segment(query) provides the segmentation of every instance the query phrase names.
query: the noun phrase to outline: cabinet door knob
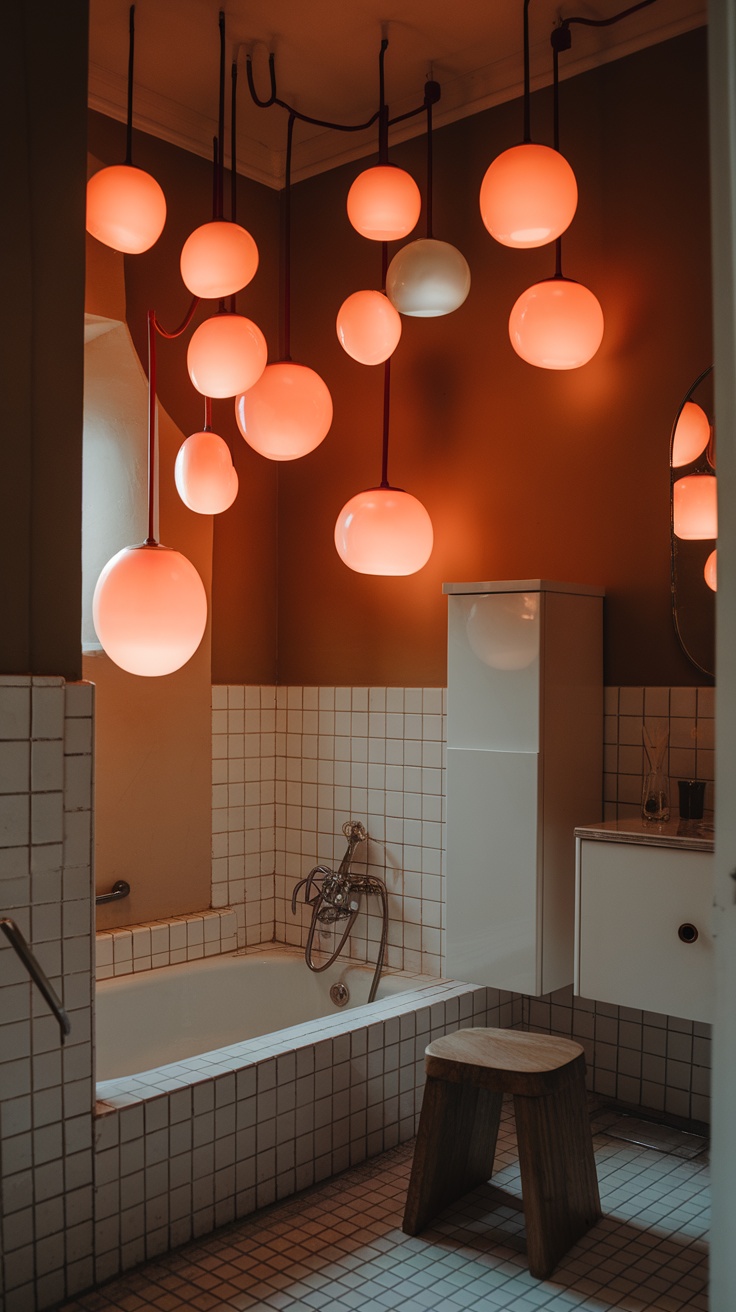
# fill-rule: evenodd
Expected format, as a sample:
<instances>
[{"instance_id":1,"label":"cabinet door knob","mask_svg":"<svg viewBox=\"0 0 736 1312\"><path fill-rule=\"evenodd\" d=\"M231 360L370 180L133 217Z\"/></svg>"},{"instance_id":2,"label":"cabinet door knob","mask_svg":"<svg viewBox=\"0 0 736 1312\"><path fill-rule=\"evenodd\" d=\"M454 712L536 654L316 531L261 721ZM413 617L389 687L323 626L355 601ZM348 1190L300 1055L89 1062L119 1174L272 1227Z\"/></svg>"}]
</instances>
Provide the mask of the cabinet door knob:
<instances>
[{"instance_id":1,"label":"cabinet door knob","mask_svg":"<svg viewBox=\"0 0 736 1312\"><path fill-rule=\"evenodd\" d=\"M687 944L695 943L699 936L699 931L692 923L686 922L679 926L678 931L678 936L681 941Z\"/></svg>"}]
</instances>

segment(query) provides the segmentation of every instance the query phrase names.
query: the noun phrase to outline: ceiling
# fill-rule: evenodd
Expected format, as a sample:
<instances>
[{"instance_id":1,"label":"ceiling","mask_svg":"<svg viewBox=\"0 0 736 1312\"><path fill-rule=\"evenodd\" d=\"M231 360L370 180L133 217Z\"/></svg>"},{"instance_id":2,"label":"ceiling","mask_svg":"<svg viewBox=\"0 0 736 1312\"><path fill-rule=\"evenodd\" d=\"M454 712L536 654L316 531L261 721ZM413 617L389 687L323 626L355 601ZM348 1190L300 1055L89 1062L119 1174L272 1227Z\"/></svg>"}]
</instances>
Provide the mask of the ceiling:
<instances>
[{"instance_id":1,"label":"ceiling","mask_svg":"<svg viewBox=\"0 0 736 1312\"><path fill-rule=\"evenodd\" d=\"M269 95L268 54L274 52L278 96L310 116L347 123L366 121L378 106L378 51L383 34L390 40L386 56L386 94L392 117L421 105L426 77L438 79L443 91L432 120L437 127L521 94L523 78L523 0L395 0L391 10L372 0L159 0L137 0L136 13L134 124L140 129L209 159L217 126L219 59L218 13L222 7L226 15L228 96L231 61L238 58L238 172L274 187L283 186L287 114L280 108L260 109L251 102L245 75L246 56L251 53L258 95ZM573 49L560 57L561 76L567 77L704 24L707 0L657 0L652 5L608 28L573 27ZM125 120L129 0L90 0L89 106L116 119ZM298 180L374 151L377 130L349 134L298 124L295 133L292 178ZM533 89L551 82L550 32L561 16L610 17L625 6L625 0L535 0L530 6L530 64ZM424 131L423 114L391 130L392 143Z\"/></svg>"}]
</instances>

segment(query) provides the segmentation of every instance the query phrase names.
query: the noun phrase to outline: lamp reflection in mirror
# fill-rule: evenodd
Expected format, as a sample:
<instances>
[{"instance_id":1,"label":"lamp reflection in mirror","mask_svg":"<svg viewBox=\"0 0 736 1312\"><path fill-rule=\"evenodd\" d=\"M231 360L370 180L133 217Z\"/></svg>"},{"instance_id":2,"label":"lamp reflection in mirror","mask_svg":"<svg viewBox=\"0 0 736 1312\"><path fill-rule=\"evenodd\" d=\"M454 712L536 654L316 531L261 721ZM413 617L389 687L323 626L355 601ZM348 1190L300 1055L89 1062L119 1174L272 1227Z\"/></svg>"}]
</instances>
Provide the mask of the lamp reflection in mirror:
<instances>
[{"instance_id":1,"label":"lamp reflection in mirror","mask_svg":"<svg viewBox=\"0 0 736 1312\"><path fill-rule=\"evenodd\" d=\"M402 327L400 315L384 292L373 290L362 290L354 293L347 297L338 311L336 326L338 339L346 353L358 362L367 365L383 363L394 351L401 337Z\"/></svg>"},{"instance_id":2,"label":"lamp reflection in mirror","mask_svg":"<svg viewBox=\"0 0 736 1312\"><path fill-rule=\"evenodd\" d=\"M714 549L708 556L704 569L704 578L707 585L713 592L717 591L717 549Z\"/></svg>"},{"instance_id":3,"label":"lamp reflection in mirror","mask_svg":"<svg viewBox=\"0 0 736 1312\"><path fill-rule=\"evenodd\" d=\"M468 263L460 251L449 243L431 238L420 238L401 248L391 260L386 274L386 291L389 299L401 314L414 317L438 317L452 312L463 304L469 294L471 278Z\"/></svg>"},{"instance_id":4,"label":"lamp reflection in mirror","mask_svg":"<svg viewBox=\"0 0 736 1312\"><path fill-rule=\"evenodd\" d=\"M202 640L207 621L207 601L203 583L191 562L179 552L157 543L147 543L124 548L109 561L100 574L93 596L93 621L98 638L106 654L123 670L136 675L156 677L173 673L192 657Z\"/></svg>"},{"instance_id":5,"label":"lamp reflection in mirror","mask_svg":"<svg viewBox=\"0 0 736 1312\"><path fill-rule=\"evenodd\" d=\"M352 226L363 236L371 240L386 241L398 240L409 234L418 222L421 210L421 196L416 182L407 171L390 164L380 164L361 172L349 188L347 200L347 213Z\"/></svg>"},{"instance_id":6,"label":"lamp reflection in mirror","mask_svg":"<svg viewBox=\"0 0 736 1312\"><path fill-rule=\"evenodd\" d=\"M400 576L414 574L428 562L433 546L433 530L429 514L419 500L404 490L382 486L359 492L344 505L337 519L334 536L337 551L344 563L355 572L386 576Z\"/></svg>"},{"instance_id":7,"label":"lamp reflection in mirror","mask_svg":"<svg viewBox=\"0 0 736 1312\"><path fill-rule=\"evenodd\" d=\"M253 386L265 369L267 361L267 345L261 329L251 320L241 315L222 312L206 320L197 327L190 341L187 353L187 365L191 381L196 389L207 397L222 398L235 396Z\"/></svg>"},{"instance_id":8,"label":"lamp reflection in mirror","mask_svg":"<svg viewBox=\"0 0 736 1312\"><path fill-rule=\"evenodd\" d=\"M682 540L705 540L717 538L717 478L712 474L692 474L676 480L673 486L673 526L675 535Z\"/></svg>"},{"instance_id":9,"label":"lamp reflection in mirror","mask_svg":"<svg viewBox=\"0 0 736 1312\"><path fill-rule=\"evenodd\" d=\"M220 435L208 430L203 430L190 435L179 449L175 464L175 483L181 499L189 509L199 514L218 514L224 512L234 501L238 491L239 482L228 445Z\"/></svg>"},{"instance_id":10,"label":"lamp reflection in mirror","mask_svg":"<svg viewBox=\"0 0 736 1312\"><path fill-rule=\"evenodd\" d=\"M332 423L333 407L330 392L320 375L307 366L288 360L268 365L255 385L236 397L235 416L241 435L251 447L266 458L278 461L297 459L311 452L323 441Z\"/></svg>"},{"instance_id":11,"label":"lamp reflection in mirror","mask_svg":"<svg viewBox=\"0 0 736 1312\"><path fill-rule=\"evenodd\" d=\"M556 239L566 230L575 214L578 196L575 176L568 162L557 150L530 142L526 142L505 151L494 160L486 171L480 190L480 210L484 225L495 239L506 246L524 249L542 246Z\"/></svg>"},{"instance_id":12,"label":"lamp reflection in mirror","mask_svg":"<svg viewBox=\"0 0 736 1312\"><path fill-rule=\"evenodd\" d=\"M509 318L509 334L512 346L520 358L537 367L558 370L578 368L590 361L601 344L604 328L603 312L595 295L581 284L559 275L529 287L516 301Z\"/></svg>"},{"instance_id":13,"label":"lamp reflection in mirror","mask_svg":"<svg viewBox=\"0 0 736 1312\"><path fill-rule=\"evenodd\" d=\"M519 670L528 668L539 655L539 594L499 594L480 596L472 605L466 620L466 631L471 649L482 662L492 668L502 670Z\"/></svg>"},{"instance_id":14,"label":"lamp reflection in mirror","mask_svg":"<svg viewBox=\"0 0 736 1312\"><path fill-rule=\"evenodd\" d=\"M701 455L708 445L711 434L711 427L707 415L700 405L689 400L683 404L674 432L672 454L672 466L676 468L692 463Z\"/></svg>"},{"instance_id":15,"label":"lamp reflection in mirror","mask_svg":"<svg viewBox=\"0 0 736 1312\"><path fill-rule=\"evenodd\" d=\"M86 229L93 237L115 250L125 254L139 254L151 248L161 235L166 219L166 202L162 188L150 174L130 164L120 164L103 168L91 177L87 185L86 212Z\"/></svg>"},{"instance_id":16,"label":"lamp reflection in mirror","mask_svg":"<svg viewBox=\"0 0 736 1312\"><path fill-rule=\"evenodd\" d=\"M181 275L186 287L196 296L206 299L216 299L235 294L249 283L257 271L259 258L257 246L251 234L239 224L219 218L200 226L191 233L184 244L180 258Z\"/></svg>"}]
</instances>

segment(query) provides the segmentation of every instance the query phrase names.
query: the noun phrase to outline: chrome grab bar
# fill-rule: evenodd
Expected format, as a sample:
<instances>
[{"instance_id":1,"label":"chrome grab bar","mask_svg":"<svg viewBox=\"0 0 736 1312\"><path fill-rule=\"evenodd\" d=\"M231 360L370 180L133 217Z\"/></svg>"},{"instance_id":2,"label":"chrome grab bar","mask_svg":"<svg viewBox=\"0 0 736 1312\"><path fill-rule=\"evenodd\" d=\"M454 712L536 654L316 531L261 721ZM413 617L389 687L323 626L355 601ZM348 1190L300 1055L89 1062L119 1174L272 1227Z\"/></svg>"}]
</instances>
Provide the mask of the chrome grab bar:
<instances>
[{"instance_id":1,"label":"chrome grab bar","mask_svg":"<svg viewBox=\"0 0 736 1312\"><path fill-rule=\"evenodd\" d=\"M121 879L114 884L110 892L103 894L96 895L95 900L95 905L100 905L123 899L130 895L130 886L128 882Z\"/></svg>"},{"instance_id":2,"label":"chrome grab bar","mask_svg":"<svg viewBox=\"0 0 736 1312\"><path fill-rule=\"evenodd\" d=\"M55 991L15 921L8 917L0 919L0 927L52 1011L60 1027L62 1046L71 1029L69 1018Z\"/></svg>"}]
</instances>

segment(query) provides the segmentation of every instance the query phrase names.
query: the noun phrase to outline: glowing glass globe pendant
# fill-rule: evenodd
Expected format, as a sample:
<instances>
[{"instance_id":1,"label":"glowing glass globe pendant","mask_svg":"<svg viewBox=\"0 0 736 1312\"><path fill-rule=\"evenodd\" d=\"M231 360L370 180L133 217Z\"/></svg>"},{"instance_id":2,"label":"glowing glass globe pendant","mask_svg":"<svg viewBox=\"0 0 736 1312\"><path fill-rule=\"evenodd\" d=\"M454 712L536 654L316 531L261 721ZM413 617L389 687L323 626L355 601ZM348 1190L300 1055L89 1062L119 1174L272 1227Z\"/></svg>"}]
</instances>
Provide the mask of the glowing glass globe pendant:
<instances>
[{"instance_id":1,"label":"glowing glass globe pendant","mask_svg":"<svg viewBox=\"0 0 736 1312\"><path fill-rule=\"evenodd\" d=\"M212 515L222 513L231 506L237 495L239 482L228 445L219 435L207 429L190 435L180 447L175 464L175 482L179 495L186 506L196 513Z\"/></svg>"},{"instance_id":2,"label":"glowing glass globe pendant","mask_svg":"<svg viewBox=\"0 0 736 1312\"><path fill-rule=\"evenodd\" d=\"M394 351L401 337L402 327L400 315L390 300L383 292L372 290L354 292L343 303L337 315L336 326L338 340L347 354L360 363L368 365L373 365L385 362Z\"/></svg>"},{"instance_id":3,"label":"glowing glass globe pendant","mask_svg":"<svg viewBox=\"0 0 736 1312\"><path fill-rule=\"evenodd\" d=\"M257 270L259 259L257 246L251 234L238 224L224 220L214 220L197 228L187 239L182 249L180 260L182 279L192 294L205 299L216 299L231 295L242 289L251 281Z\"/></svg>"},{"instance_id":4,"label":"glowing glass globe pendant","mask_svg":"<svg viewBox=\"0 0 736 1312\"><path fill-rule=\"evenodd\" d=\"M512 310L509 320L509 334L512 346L520 357L536 367L558 370L578 368L587 363L597 352L603 338L604 320L600 304L592 292L581 284L562 277L556 277L531 286L519 297Z\"/></svg>"},{"instance_id":5,"label":"glowing glass globe pendant","mask_svg":"<svg viewBox=\"0 0 736 1312\"><path fill-rule=\"evenodd\" d=\"M672 467L680 467L693 462L701 455L709 443L711 435L711 426L705 411L696 403L688 400L683 406L676 424L673 443L672 460Z\"/></svg>"},{"instance_id":6,"label":"glowing glass globe pendant","mask_svg":"<svg viewBox=\"0 0 736 1312\"><path fill-rule=\"evenodd\" d=\"M358 573L388 576L400 576L414 574L428 562L433 546L432 520L419 500L403 490L387 487L376 487L359 493L350 499L341 510L336 523L334 537L339 556L348 567Z\"/></svg>"},{"instance_id":7,"label":"glowing glass globe pendant","mask_svg":"<svg viewBox=\"0 0 736 1312\"><path fill-rule=\"evenodd\" d=\"M386 277L386 292L390 301L401 314L414 317L438 317L452 312L465 302L470 289L471 278L468 264L461 252L451 244L430 238L422 238L409 243L398 251L389 264Z\"/></svg>"},{"instance_id":8,"label":"glowing glass globe pendant","mask_svg":"<svg viewBox=\"0 0 736 1312\"><path fill-rule=\"evenodd\" d=\"M717 538L717 480L714 475L704 474L692 474L675 480L673 487L673 526L675 535L682 540L705 540Z\"/></svg>"},{"instance_id":9,"label":"glowing glass globe pendant","mask_svg":"<svg viewBox=\"0 0 736 1312\"><path fill-rule=\"evenodd\" d=\"M578 196L576 180L572 168L559 152L547 146L526 142L503 152L491 164L485 174L480 191L480 206L483 223L494 238L502 244L521 249L542 246L556 239L567 229L575 213Z\"/></svg>"},{"instance_id":10,"label":"glowing glass globe pendant","mask_svg":"<svg viewBox=\"0 0 736 1312\"><path fill-rule=\"evenodd\" d=\"M265 369L267 361L267 345L261 329L252 321L238 314L217 314L200 324L191 338L187 353L187 366L193 386L206 397L221 398L233 396L253 386Z\"/></svg>"},{"instance_id":11,"label":"glowing glass globe pendant","mask_svg":"<svg viewBox=\"0 0 736 1312\"><path fill-rule=\"evenodd\" d=\"M363 236L372 240L387 241L400 239L412 231L418 221L421 210L421 196L415 180L404 170L392 165L384 164L375 166L359 174L350 187L347 200L348 217L353 227Z\"/></svg>"},{"instance_id":12,"label":"glowing glass globe pendant","mask_svg":"<svg viewBox=\"0 0 736 1312\"><path fill-rule=\"evenodd\" d=\"M137 254L146 251L156 242L164 227L166 216L166 201L160 185L150 174L129 164L105 167L91 177L87 185L86 227L92 236L113 249L126 254Z\"/></svg>"},{"instance_id":13,"label":"glowing glass globe pendant","mask_svg":"<svg viewBox=\"0 0 736 1312\"><path fill-rule=\"evenodd\" d=\"M332 424L333 408L330 392L323 380L313 369L291 361L281 361L268 366L254 386L235 398L235 413L238 427L246 442L261 455L273 460L293 460L308 454L322 442Z\"/></svg>"},{"instance_id":14,"label":"glowing glass globe pendant","mask_svg":"<svg viewBox=\"0 0 736 1312\"><path fill-rule=\"evenodd\" d=\"M100 575L93 595L93 621L100 642L107 655L122 669L132 674L155 677L173 673L193 656L203 638L207 617L207 601L204 586L194 566L181 553L156 543L123 548L107 563Z\"/></svg>"}]
</instances>

